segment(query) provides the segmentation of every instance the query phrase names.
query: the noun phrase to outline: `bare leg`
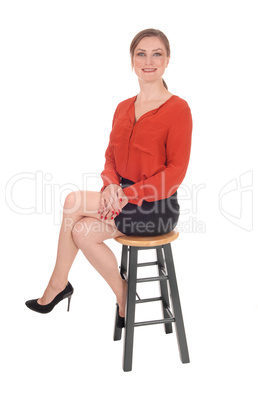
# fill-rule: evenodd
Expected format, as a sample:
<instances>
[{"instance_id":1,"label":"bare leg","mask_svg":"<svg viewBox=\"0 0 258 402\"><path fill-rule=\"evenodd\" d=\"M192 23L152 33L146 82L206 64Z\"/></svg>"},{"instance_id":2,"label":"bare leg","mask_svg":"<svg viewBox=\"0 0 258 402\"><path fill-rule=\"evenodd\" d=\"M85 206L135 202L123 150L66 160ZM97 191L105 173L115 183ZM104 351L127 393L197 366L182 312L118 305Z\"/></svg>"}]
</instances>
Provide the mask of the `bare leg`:
<instances>
[{"instance_id":1,"label":"bare leg","mask_svg":"<svg viewBox=\"0 0 258 402\"><path fill-rule=\"evenodd\" d=\"M42 298L38 299L38 303L43 305L50 303L57 294L65 288L68 280L68 274L79 249L73 240L72 231L76 223L85 216L92 217L100 221L102 225L107 226L107 223L102 222L98 213L98 209L100 197L100 193L92 191L79 191L68 194L64 203L63 218L60 230L57 253L56 263L51 277ZM114 220L110 220L108 223L111 229L109 238L115 237L119 235L124 235L115 227ZM122 283L120 288L122 289Z\"/></svg>"},{"instance_id":2,"label":"bare leg","mask_svg":"<svg viewBox=\"0 0 258 402\"><path fill-rule=\"evenodd\" d=\"M79 247L89 262L107 282L117 297L117 301L119 305L119 312L120 316L124 317L125 313L127 290L127 283L121 276L118 269L118 265L116 257L112 251L104 242L104 240L115 237L113 228L109 225L103 223L95 218L86 217L77 222L72 233L75 244Z\"/></svg>"}]
</instances>

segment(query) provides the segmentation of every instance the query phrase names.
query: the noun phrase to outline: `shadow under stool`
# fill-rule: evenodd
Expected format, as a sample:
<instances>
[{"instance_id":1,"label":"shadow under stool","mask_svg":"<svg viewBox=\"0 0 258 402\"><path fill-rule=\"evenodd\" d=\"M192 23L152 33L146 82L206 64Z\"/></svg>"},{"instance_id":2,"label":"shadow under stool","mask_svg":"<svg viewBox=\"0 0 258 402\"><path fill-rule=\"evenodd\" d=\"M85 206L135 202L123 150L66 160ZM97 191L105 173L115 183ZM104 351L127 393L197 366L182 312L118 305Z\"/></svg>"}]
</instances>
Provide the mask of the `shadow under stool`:
<instances>
[{"instance_id":1,"label":"shadow under stool","mask_svg":"<svg viewBox=\"0 0 258 402\"><path fill-rule=\"evenodd\" d=\"M179 232L175 229L167 234L156 236L121 236L114 238L118 243L122 244L122 250L120 272L121 277L127 280L128 284L128 288L126 309L123 358L123 371L132 371L133 346L134 328L143 325L164 324L165 334L173 333L172 323L174 323L176 332L179 351L182 363L190 363L186 337L180 301L175 271L171 246L171 242L177 239ZM162 304L163 319L157 320L139 322L135 322L135 308L138 303L154 302L159 300ZM136 287L137 283L152 281L160 281L160 297L141 299L138 294ZM137 268L141 266L149 266L152 265L158 265L158 276L137 279ZM138 251L148 249L156 249L157 261L142 263L138 263ZM114 333L114 341L121 340L122 334L122 328L117 328L118 312L118 306L117 304Z\"/></svg>"}]
</instances>

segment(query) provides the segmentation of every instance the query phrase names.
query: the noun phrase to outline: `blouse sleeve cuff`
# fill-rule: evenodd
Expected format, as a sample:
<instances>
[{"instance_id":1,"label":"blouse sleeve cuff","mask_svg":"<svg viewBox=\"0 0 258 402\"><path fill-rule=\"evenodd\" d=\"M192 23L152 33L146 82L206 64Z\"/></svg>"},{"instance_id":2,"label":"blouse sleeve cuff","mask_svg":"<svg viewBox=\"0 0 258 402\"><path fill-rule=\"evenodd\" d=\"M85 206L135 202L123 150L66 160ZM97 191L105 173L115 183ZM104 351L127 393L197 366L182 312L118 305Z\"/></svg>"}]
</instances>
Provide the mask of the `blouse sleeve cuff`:
<instances>
[{"instance_id":1,"label":"blouse sleeve cuff","mask_svg":"<svg viewBox=\"0 0 258 402\"><path fill-rule=\"evenodd\" d=\"M100 192L103 192L106 187L110 184L116 184L120 186L120 180L121 180L119 176L119 178L114 176L113 177L109 179L106 177L102 176L103 183L103 187L102 185Z\"/></svg>"},{"instance_id":2,"label":"blouse sleeve cuff","mask_svg":"<svg viewBox=\"0 0 258 402\"><path fill-rule=\"evenodd\" d=\"M138 194L137 195L137 191L133 184L132 186L129 186L123 189L124 194L125 194L128 199L128 202L136 205L141 206L143 202L143 196L142 196Z\"/></svg>"}]
</instances>

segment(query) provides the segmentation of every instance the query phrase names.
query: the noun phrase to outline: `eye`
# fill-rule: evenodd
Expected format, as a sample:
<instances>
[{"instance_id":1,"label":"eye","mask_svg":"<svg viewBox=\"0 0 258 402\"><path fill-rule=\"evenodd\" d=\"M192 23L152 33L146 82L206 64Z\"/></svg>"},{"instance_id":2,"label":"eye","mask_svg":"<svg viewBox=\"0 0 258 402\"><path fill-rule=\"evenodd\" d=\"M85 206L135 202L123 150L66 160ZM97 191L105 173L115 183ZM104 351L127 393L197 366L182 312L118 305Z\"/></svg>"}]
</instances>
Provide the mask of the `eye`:
<instances>
[{"instance_id":1,"label":"eye","mask_svg":"<svg viewBox=\"0 0 258 402\"><path fill-rule=\"evenodd\" d=\"M153 54L156 55L161 56L161 53L157 53Z\"/></svg>"},{"instance_id":2,"label":"eye","mask_svg":"<svg viewBox=\"0 0 258 402\"><path fill-rule=\"evenodd\" d=\"M138 56L143 55L145 54L141 52L136 55Z\"/></svg>"}]
</instances>

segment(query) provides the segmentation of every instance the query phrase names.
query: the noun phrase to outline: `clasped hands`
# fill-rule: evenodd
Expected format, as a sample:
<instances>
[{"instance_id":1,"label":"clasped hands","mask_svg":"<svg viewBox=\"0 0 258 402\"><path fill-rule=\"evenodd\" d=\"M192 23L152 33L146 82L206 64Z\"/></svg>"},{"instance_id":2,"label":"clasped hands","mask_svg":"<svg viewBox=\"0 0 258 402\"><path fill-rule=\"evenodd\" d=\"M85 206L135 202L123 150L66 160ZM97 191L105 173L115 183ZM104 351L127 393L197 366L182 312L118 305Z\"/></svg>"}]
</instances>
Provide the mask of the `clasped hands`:
<instances>
[{"instance_id":1,"label":"clasped hands","mask_svg":"<svg viewBox=\"0 0 258 402\"><path fill-rule=\"evenodd\" d=\"M124 193L121 187L121 186L112 183L105 187L105 188L101 194L100 200L100 204L98 212L100 214L100 218L104 220L111 219L111 220L120 213L122 209L129 201L127 197Z\"/></svg>"}]
</instances>

